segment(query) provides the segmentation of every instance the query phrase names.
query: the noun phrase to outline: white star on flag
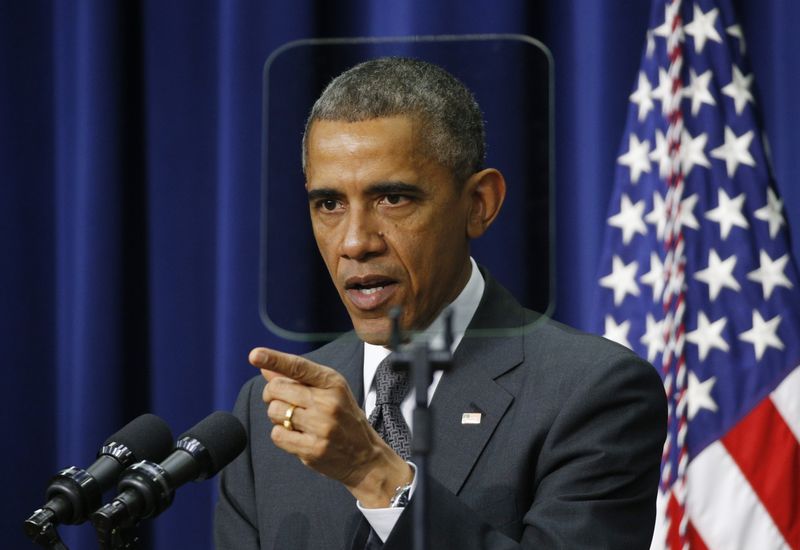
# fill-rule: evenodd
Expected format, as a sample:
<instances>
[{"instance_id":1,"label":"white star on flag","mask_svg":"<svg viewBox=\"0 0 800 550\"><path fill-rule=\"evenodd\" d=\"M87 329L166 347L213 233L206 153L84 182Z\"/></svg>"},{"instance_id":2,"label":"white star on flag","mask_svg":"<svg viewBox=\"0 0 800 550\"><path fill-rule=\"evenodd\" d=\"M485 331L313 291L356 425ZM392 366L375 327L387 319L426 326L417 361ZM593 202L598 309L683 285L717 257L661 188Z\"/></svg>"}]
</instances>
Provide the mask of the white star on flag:
<instances>
[{"instance_id":1,"label":"white star on flag","mask_svg":"<svg viewBox=\"0 0 800 550\"><path fill-rule=\"evenodd\" d=\"M658 27L653 30L654 35L665 38L669 37L672 31L672 22L679 9L680 5L674 2L666 3L665 10L665 17L663 23ZM679 40L683 40L682 28L680 37L679 35Z\"/></svg>"},{"instance_id":2,"label":"white star on flag","mask_svg":"<svg viewBox=\"0 0 800 550\"><path fill-rule=\"evenodd\" d=\"M608 218L609 225L620 228L623 233L623 243L627 245L636 233L643 235L647 235L647 230L644 222L642 216L644 212L645 204L644 200L639 201L635 204L631 202L627 195L623 194L621 198L620 212Z\"/></svg>"},{"instance_id":3,"label":"white star on flag","mask_svg":"<svg viewBox=\"0 0 800 550\"><path fill-rule=\"evenodd\" d=\"M699 224L693 213L694 208L698 200L698 194L694 194L684 199L681 199L676 224L677 222L677 230L686 227L693 229L699 229Z\"/></svg>"},{"instance_id":4,"label":"white star on flag","mask_svg":"<svg viewBox=\"0 0 800 550\"><path fill-rule=\"evenodd\" d=\"M722 88L722 93L730 97L734 100L735 110L737 114L741 114L748 101L754 103L754 99L750 89L753 78L752 74L745 76L735 64L732 68L732 81Z\"/></svg>"},{"instance_id":5,"label":"white star on flag","mask_svg":"<svg viewBox=\"0 0 800 550\"><path fill-rule=\"evenodd\" d=\"M739 42L739 46L740 54L744 55L746 48L745 38L744 37L741 26L739 24L735 24L730 26L726 28L726 33L731 36L735 37Z\"/></svg>"},{"instance_id":6,"label":"white star on flag","mask_svg":"<svg viewBox=\"0 0 800 550\"><path fill-rule=\"evenodd\" d=\"M616 323L611 315L606 315L605 320L604 337L627 347L632 348L627 338L630 328L630 321L626 320L619 324Z\"/></svg>"},{"instance_id":7,"label":"white star on flag","mask_svg":"<svg viewBox=\"0 0 800 550\"><path fill-rule=\"evenodd\" d=\"M664 134L661 130L657 129L656 131L655 138L656 143L655 146L648 156L650 160L658 163L659 171L659 177L665 179L668 177L672 162L669 153L668 143Z\"/></svg>"},{"instance_id":8,"label":"white star on flag","mask_svg":"<svg viewBox=\"0 0 800 550\"><path fill-rule=\"evenodd\" d=\"M721 334L725 327L728 319L724 316L711 324L703 311L698 314L697 328L693 331L687 333L686 336L687 341L698 346L700 360L704 361L712 347L726 352L729 351L729 346Z\"/></svg>"},{"instance_id":9,"label":"white star on flag","mask_svg":"<svg viewBox=\"0 0 800 550\"><path fill-rule=\"evenodd\" d=\"M629 99L634 103L638 105L638 120L643 121L646 117L649 111L653 109L654 105L651 95L652 87L645 73L640 71L636 91L629 96Z\"/></svg>"},{"instance_id":10,"label":"white star on flag","mask_svg":"<svg viewBox=\"0 0 800 550\"><path fill-rule=\"evenodd\" d=\"M636 274L638 269L638 262L634 261L627 265L622 261L620 257L615 255L612 261L612 272L599 280L602 287L613 289L615 305L619 305L624 299L627 294L638 296L640 292L639 288L635 281Z\"/></svg>"},{"instance_id":11,"label":"white star on flag","mask_svg":"<svg viewBox=\"0 0 800 550\"><path fill-rule=\"evenodd\" d=\"M690 68L690 85L684 89L684 96L691 98L691 114L696 116L702 105L702 104L717 105L709 89L709 85L713 75L710 69L698 76L693 68Z\"/></svg>"},{"instance_id":12,"label":"white star on flag","mask_svg":"<svg viewBox=\"0 0 800 550\"><path fill-rule=\"evenodd\" d=\"M767 204L763 207L754 211L754 216L758 219L769 223L769 230L770 238L774 239L780 230L781 226L785 225L785 221L781 213L783 206L783 200L777 196L770 186L767 190Z\"/></svg>"},{"instance_id":13,"label":"white star on flag","mask_svg":"<svg viewBox=\"0 0 800 550\"><path fill-rule=\"evenodd\" d=\"M714 158L724 160L726 164L726 168L728 177L733 178L737 169L739 164L744 164L752 167L756 165L755 161L749 151L750 146L754 136L753 130L750 130L737 137L730 127L726 125L724 135L724 144L711 151L710 155Z\"/></svg>"},{"instance_id":14,"label":"white star on flag","mask_svg":"<svg viewBox=\"0 0 800 550\"><path fill-rule=\"evenodd\" d=\"M646 53L647 57L652 57L655 50L655 44L654 33L652 29L648 29L646 33Z\"/></svg>"},{"instance_id":15,"label":"white star on flag","mask_svg":"<svg viewBox=\"0 0 800 550\"><path fill-rule=\"evenodd\" d=\"M659 68L658 85L651 93L651 97L656 100L660 101L662 114L666 116L668 114L670 106L670 99L672 96L672 91L673 83L667 71L662 68Z\"/></svg>"},{"instance_id":16,"label":"white star on flag","mask_svg":"<svg viewBox=\"0 0 800 550\"><path fill-rule=\"evenodd\" d=\"M747 279L762 284L762 291L765 300L769 299L775 287L780 286L791 289L793 285L784 273L789 257L788 253L773 261L764 249L760 253L760 268L747 274Z\"/></svg>"},{"instance_id":17,"label":"white star on flag","mask_svg":"<svg viewBox=\"0 0 800 550\"><path fill-rule=\"evenodd\" d=\"M750 226L742 213L746 194L742 193L732 200L723 189L718 189L718 206L715 208L706 212L705 217L720 224L721 239L726 240L733 226L746 229Z\"/></svg>"},{"instance_id":18,"label":"white star on flag","mask_svg":"<svg viewBox=\"0 0 800 550\"><path fill-rule=\"evenodd\" d=\"M649 173L651 167L648 159L649 147L650 145L648 140L644 140L640 142L636 135L631 134L629 141L629 150L618 158L619 163L629 167L631 172L631 183L637 183L642 172Z\"/></svg>"},{"instance_id":19,"label":"white star on flag","mask_svg":"<svg viewBox=\"0 0 800 550\"><path fill-rule=\"evenodd\" d=\"M664 337L662 329L662 321L655 321L655 320L652 314L648 313L646 319L646 330L643 336L641 337L640 342L646 345L648 349L648 361L652 362L656 358L657 354L662 352L664 349Z\"/></svg>"},{"instance_id":20,"label":"white star on flag","mask_svg":"<svg viewBox=\"0 0 800 550\"><path fill-rule=\"evenodd\" d=\"M684 129L681 136L680 153L681 163L684 176L688 176L694 166L697 165L709 168L710 164L707 157L703 151L707 143L708 136L705 132L693 138L688 131Z\"/></svg>"},{"instance_id":21,"label":"white star on flag","mask_svg":"<svg viewBox=\"0 0 800 550\"><path fill-rule=\"evenodd\" d=\"M709 262L707 268L694 273L694 278L709 285L709 296L711 301L715 300L723 287L738 291L742 289L733 275L733 271L737 261L736 255L732 255L725 260L721 261L715 249L711 249L709 253Z\"/></svg>"},{"instance_id":22,"label":"white star on flag","mask_svg":"<svg viewBox=\"0 0 800 550\"><path fill-rule=\"evenodd\" d=\"M716 381L716 377L712 377L702 382L698 379L694 372L690 371L688 377L687 399L688 407L687 415L690 422L702 408L714 412L718 411L717 404L710 395Z\"/></svg>"},{"instance_id":23,"label":"white star on flag","mask_svg":"<svg viewBox=\"0 0 800 550\"><path fill-rule=\"evenodd\" d=\"M696 53L701 53L707 39L718 43L722 43L722 40L714 25L719 12L718 8L714 8L705 13L695 3L693 14L693 20L684 26L685 33L693 37L694 41L694 48Z\"/></svg>"},{"instance_id":24,"label":"white star on flag","mask_svg":"<svg viewBox=\"0 0 800 550\"><path fill-rule=\"evenodd\" d=\"M753 310L752 315L752 328L749 330L740 334L738 339L750 343L754 346L756 360L761 360L766 348L770 347L783 350L785 346L776 333L782 317L778 315L766 322L757 310Z\"/></svg>"},{"instance_id":25,"label":"white star on flag","mask_svg":"<svg viewBox=\"0 0 800 550\"><path fill-rule=\"evenodd\" d=\"M660 193L657 190L653 195L653 208L645 217L645 221L656 226L656 234L658 239L662 241L666 223L666 212L664 200Z\"/></svg>"},{"instance_id":26,"label":"white star on flag","mask_svg":"<svg viewBox=\"0 0 800 550\"><path fill-rule=\"evenodd\" d=\"M664 276L664 266L660 259L659 255L655 252L651 252L650 257L650 271L639 278L641 282L652 287L653 297L653 302L659 302L661 299L665 283Z\"/></svg>"}]
</instances>

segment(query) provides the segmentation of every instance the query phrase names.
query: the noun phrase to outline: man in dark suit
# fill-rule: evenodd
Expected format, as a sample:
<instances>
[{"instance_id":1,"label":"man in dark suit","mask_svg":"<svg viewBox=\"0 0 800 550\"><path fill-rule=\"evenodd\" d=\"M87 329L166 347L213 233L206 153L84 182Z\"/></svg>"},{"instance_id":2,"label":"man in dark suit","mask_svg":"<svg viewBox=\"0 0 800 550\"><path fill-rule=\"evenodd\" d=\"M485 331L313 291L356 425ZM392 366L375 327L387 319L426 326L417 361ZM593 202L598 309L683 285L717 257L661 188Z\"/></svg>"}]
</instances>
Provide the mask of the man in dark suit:
<instances>
[{"instance_id":1,"label":"man in dark suit","mask_svg":"<svg viewBox=\"0 0 800 550\"><path fill-rule=\"evenodd\" d=\"M623 347L540 318L524 308L469 257L469 241L482 235L498 214L505 195L505 183L499 171L483 167L484 135L480 110L468 90L442 69L419 61L393 58L366 62L342 74L329 85L311 111L304 138L304 166L312 224L320 251L353 324L355 331L302 358L259 347L250 352L250 362L263 372L242 388L235 410L249 431L249 448L223 472L215 523L216 543L221 548L410 548L416 471L408 452L411 397L385 365L390 328L388 313L393 306L402 306L401 327L433 342L441 339L442 312L447 306L454 314L454 369L436 375L429 395L434 437L429 484L429 534L432 548L647 548L654 524L658 470L666 423L665 396L656 370Z\"/></svg>"}]
</instances>

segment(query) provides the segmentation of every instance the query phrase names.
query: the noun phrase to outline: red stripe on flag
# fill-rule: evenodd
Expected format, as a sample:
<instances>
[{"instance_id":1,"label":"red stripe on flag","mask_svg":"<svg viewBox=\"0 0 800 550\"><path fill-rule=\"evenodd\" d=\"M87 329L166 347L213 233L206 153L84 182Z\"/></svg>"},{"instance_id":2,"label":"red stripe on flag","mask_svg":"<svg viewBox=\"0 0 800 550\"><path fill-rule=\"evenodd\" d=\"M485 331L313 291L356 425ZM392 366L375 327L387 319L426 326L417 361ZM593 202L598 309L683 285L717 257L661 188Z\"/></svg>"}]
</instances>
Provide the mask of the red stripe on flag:
<instances>
[{"instance_id":1,"label":"red stripe on flag","mask_svg":"<svg viewBox=\"0 0 800 550\"><path fill-rule=\"evenodd\" d=\"M692 522L690 521L687 527L687 538L690 550L708 550L708 548L700 535L696 530Z\"/></svg>"},{"instance_id":2,"label":"red stripe on flag","mask_svg":"<svg viewBox=\"0 0 800 550\"><path fill-rule=\"evenodd\" d=\"M673 550L680 550L681 548L679 529L679 524L683 516L684 511L680 505L672 492L670 492L667 505L666 516L669 520L668 529L666 535L666 548Z\"/></svg>"},{"instance_id":3,"label":"red stripe on flag","mask_svg":"<svg viewBox=\"0 0 800 550\"><path fill-rule=\"evenodd\" d=\"M800 445L795 437L770 399L766 398L726 435L722 438L722 442L773 519L776 525L790 547L796 549L800 548Z\"/></svg>"}]
</instances>

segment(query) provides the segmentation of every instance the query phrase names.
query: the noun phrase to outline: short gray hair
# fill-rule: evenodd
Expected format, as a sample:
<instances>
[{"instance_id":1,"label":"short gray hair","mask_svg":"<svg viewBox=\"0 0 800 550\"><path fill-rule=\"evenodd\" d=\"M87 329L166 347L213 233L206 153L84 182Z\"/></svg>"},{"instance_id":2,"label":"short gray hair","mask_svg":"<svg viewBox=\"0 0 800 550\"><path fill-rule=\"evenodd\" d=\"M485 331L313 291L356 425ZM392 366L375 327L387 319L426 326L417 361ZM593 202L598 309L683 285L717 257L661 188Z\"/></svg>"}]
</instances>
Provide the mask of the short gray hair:
<instances>
[{"instance_id":1,"label":"short gray hair","mask_svg":"<svg viewBox=\"0 0 800 550\"><path fill-rule=\"evenodd\" d=\"M306 123L303 139L303 171L306 169L308 135L314 120L357 122L381 117L406 116L414 118L423 125L421 152L449 169L457 182L463 182L483 167L485 152L485 133L482 113L472 93L450 73L435 65L415 59L396 57L385 57L361 63L341 74L331 81L314 104Z\"/></svg>"}]
</instances>

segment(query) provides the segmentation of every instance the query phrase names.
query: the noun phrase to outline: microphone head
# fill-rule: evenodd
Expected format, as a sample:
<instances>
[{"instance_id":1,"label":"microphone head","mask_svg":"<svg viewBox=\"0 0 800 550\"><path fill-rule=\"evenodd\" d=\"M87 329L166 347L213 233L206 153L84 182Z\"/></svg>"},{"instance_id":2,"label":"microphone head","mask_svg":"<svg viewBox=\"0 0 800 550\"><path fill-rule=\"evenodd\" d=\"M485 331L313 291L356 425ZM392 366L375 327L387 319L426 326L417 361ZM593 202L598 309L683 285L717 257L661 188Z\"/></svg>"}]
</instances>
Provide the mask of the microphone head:
<instances>
[{"instance_id":1,"label":"microphone head","mask_svg":"<svg viewBox=\"0 0 800 550\"><path fill-rule=\"evenodd\" d=\"M210 459L210 468L205 477L212 477L241 453L245 448L247 441L246 431L239 420L231 413L220 411L216 411L182 434L178 439L189 438L195 439L204 446Z\"/></svg>"},{"instance_id":2,"label":"microphone head","mask_svg":"<svg viewBox=\"0 0 800 550\"><path fill-rule=\"evenodd\" d=\"M172 433L166 422L157 416L148 413L137 417L107 439L104 443L104 448L113 443L121 444L128 448L137 460L146 460L158 462L165 458L173 450L174 444Z\"/></svg>"}]
</instances>

